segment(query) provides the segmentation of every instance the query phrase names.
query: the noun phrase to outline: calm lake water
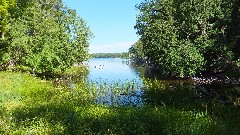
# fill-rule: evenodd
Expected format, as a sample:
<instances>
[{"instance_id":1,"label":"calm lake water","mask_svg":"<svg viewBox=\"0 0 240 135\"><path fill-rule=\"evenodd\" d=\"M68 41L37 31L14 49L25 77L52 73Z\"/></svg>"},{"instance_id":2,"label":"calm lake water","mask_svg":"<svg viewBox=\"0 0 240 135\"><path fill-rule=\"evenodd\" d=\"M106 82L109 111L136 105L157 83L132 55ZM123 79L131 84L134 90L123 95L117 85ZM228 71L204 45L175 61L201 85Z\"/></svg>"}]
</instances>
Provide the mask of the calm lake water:
<instances>
[{"instance_id":1,"label":"calm lake water","mask_svg":"<svg viewBox=\"0 0 240 135\"><path fill-rule=\"evenodd\" d=\"M238 86L198 84L194 84L191 80L173 80L162 75L162 73L156 70L144 68L145 66L135 64L135 63L128 59L97 58L99 59L90 59L88 63L90 73L87 78L88 82L96 85L96 90L94 94L96 104L101 104L113 106L124 106L145 107L154 106L166 108L172 108L180 111L189 111L210 116L212 118L217 120L228 128L233 130L230 133L238 135L240 132L240 87ZM153 80L149 79L151 83L143 83L142 77L153 78L158 78L158 80Z\"/></svg>"},{"instance_id":2,"label":"calm lake water","mask_svg":"<svg viewBox=\"0 0 240 135\"><path fill-rule=\"evenodd\" d=\"M96 96L96 102L99 104L120 105L128 105L141 106L143 103L143 97L142 99L143 94L142 87L143 83L141 78L139 72L134 69L131 65L132 65L132 61L130 59L110 58L98 58L94 59L90 59L88 62L89 70L90 71L87 80L95 83L99 90ZM139 67L137 68L141 68L143 67ZM103 88L100 87L105 87Z\"/></svg>"},{"instance_id":3,"label":"calm lake water","mask_svg":"<svg viewBox=\"0 0 240 135\"><path fill-rule=\"evenodd\" d=\"M86 80L93 83L97 86L98 90L96 97L96 103L100 104L119 105L128 105L141 106L144 104L165 105L174 103L173 101L184 103L184 102L196 104L194 103L202 104L206 102L210 102L214 101L222 103L225 105L230 104L236 106L240 106L240 87L224 86L220 85L195 85L189 80L172 80L162 75L162 73L156 70L152 69L148 69L144 66L138 65L129 59L111 58L98 58L94 59L90 59L88 62L89 70L90 72ZM161 81L155 84L159 85L160 82L164 86L164 90L158 90L158 88L154 89L155 86L151 86L151 90L147 90L143 84L142 77L151 78L157 78ZM205 107L199 107L202 109Z\"/></svg>"},{"instance_id":4,"label":"calm lake water","mask_svg":"<svg viewBox=\"0 0 240 135\"><path fill-rule=\"evenodd\" d=\"M95 59L90 59L88 63L89 68L90 72L87 78L93 80L97 82L104 81L108 83L119 82L133 81L134 80L140 81L141 79L138 73L135 69L131 67L131 60L129 59L111 58L97 58Z\"/></svg>"}]
</instances>

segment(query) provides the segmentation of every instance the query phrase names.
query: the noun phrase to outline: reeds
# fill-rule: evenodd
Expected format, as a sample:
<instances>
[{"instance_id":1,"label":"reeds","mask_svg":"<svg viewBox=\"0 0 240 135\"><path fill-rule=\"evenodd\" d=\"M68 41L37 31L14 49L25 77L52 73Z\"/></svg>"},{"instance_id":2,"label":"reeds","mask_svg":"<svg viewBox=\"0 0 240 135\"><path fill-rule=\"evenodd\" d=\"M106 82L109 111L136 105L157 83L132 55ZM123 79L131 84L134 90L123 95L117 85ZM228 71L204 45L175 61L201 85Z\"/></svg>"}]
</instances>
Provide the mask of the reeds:
<instances>
[{"instance_id":1,"label":"reeds","mask_svg":"<svg viewBox=\"0 0 240 135\"><path fill-rule=\"evenodd\" d=\"M95 97L95 103L97 104L113 106L123 106L127 105L136 106L142 106L143 102L142 97L143 94L142 89L142 82L138 80L131 80L133 81L126 80L125 82L119 81L111 83L107 83L106 81L95 82L92 80L87 80L86 84L87 84L89 91L89 93L91 97Z\"/></svg>"}]
</instances>

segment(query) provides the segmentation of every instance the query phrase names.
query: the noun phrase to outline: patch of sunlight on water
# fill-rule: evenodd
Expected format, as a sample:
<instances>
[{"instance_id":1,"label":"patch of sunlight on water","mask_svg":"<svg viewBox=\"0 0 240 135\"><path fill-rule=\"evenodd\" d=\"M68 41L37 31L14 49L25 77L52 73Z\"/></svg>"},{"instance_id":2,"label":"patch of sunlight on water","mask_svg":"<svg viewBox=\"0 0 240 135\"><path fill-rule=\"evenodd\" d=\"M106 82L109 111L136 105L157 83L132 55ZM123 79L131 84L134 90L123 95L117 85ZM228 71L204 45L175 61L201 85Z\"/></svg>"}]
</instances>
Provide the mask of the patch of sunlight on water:
<instances>
[{"instance_id":1,"label":"patch of sunlight on water","mask_svg":"<svg viewBox=\"0 0 240 135\"><path fill-rule=\"evenodd\" d=\"M128 59L110 58L96 58L98 59L93 59L89 60L87 64L88 64L90 72L87 78L86 77L86 81L91 83L95 85L97 89L96 96L96 103L100 104L115 105L120 105L122 106L127 105L138 106L142 106L143 102L142 96L143 92L141 88L143 83L141 79L135 70L130 66L130 62L132 62Z\"/></svg>"}]
</instances>

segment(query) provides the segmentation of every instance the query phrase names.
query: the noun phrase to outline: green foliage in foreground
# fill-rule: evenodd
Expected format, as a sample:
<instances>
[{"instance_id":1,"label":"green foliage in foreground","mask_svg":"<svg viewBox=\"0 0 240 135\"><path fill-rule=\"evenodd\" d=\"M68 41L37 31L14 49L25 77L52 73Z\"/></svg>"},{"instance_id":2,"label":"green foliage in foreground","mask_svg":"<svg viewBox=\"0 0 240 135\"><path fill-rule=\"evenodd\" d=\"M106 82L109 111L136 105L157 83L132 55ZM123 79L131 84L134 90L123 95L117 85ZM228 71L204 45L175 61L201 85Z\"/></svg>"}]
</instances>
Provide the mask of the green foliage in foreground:
<instances>
[{"instance_id":1,"label":"green foliage in foreground","mask_svg":"<svg viewBox=\"0 0 240 135\"><path fill-rule=\"evenodd\" d=\"M227 1L217 0L193 0L189 1L169 0L146 0L136 7L140 12L137 18L137 22L135 27L143 45L143 52L148 61L155 65L160 67L168 74L174 76L179 76L181 77L195 75L196 73L206 71L212 73L219 73L227 71L236 66L236 63L239 63L239 53L240 49L239 45L240 41L239 35L240 21L240 4L239 0L231 0Z\"/></svg>"},{"instance_id":2,"label":"green foliage in foreground","mask_svg":"<svg viewBox=\"0 0 240 135\"><path fill-rule=\"evenodd\" d=\"M30 71L34 73L55 73L62 72L74 64L84 61L88 58L88 53L89 41L92 36L91 32L85 21L77 15L76 11L65 6L63 4L61 0L40 1L36 0L30 0L28 1L22 0L15 3L8 6L5 9L8 14L7 21L0 21L0 26L8 27L6 28L0 28L5 30L0 32L0 70L4 70L11 68ZM2 7L1 6L2 2L0 2L0 12Z\"/></svg>"},{"instance_id":3,"label":"green foliage in foreground","mask_svg":"<svg viewBox=\"0 0 240 135\"><path fill-rule=\"evenodd\" d=\"M91 97L88 89L83 81L79 81L75 89L70 88L68 84L54 87L51 82L38 79L26 74L18 73L0 72L0 134L83 134L145 134L166 134L187 135L228 134L228 129L226 129L225 124L211 115L197 110L193 111L185 110L173 107L150 106L136 107L131 106L119 107L114 107L94 104L94 97ZM153 84L158 84L155 80ZM235 132L231 131L230 134Z\"/></svg>"},{"instance_id":4,"label":"green foliage in foreground","mask_svg":"<svg viewBox=\"0 0 240 135\"><path fill-rule=\"evenodd\" d=\"M0 17L1 15L0 24L1 24L0 27L0 35L3 35L4 38L4 33L6 32L7 28L7 26L9 19L8 17L10 16L9 11L10 9L14 7L15 1L16 0L1 0L0 3Z\"/></svg>"}]
</instances>

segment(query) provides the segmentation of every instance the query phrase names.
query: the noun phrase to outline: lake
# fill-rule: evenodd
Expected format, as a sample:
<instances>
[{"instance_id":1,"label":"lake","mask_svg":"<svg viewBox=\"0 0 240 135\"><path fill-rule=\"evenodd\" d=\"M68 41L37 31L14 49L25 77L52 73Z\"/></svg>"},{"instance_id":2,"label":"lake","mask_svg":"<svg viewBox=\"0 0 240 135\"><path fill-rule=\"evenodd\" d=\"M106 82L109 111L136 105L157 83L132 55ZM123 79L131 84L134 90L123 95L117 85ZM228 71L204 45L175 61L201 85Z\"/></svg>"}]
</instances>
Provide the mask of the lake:
<instances>
[{"instance_id":1,"label":"lake","mask_svg":"<svg viewBox=\"0 0 240 135\"><path fill-rule=\"evenodd\" d=\"M89 68L89 74L86 79L87 81L95 84L97 88L96 99L96 104L119 105L124 105L141 106L145 104L161 106L172 105L178 105L186 103L189 107L203 110L207 108L202 104L206 104L214 102L220 103L225 106L226 105L240 106L240 87L220 85L202 84L194 84L191 79L183 80L172 79L165 76L159 71L155 69L149 69L145 66L141 64L139 65L135 63L130 59L110 58L97 58L95 59L90 59L87 64ZM144 78L151 78L149 79L142 79Z\"/></svg>"},{"instance_id":2,"label":"lake","mask_svg":"<svg viewBox=\"0 0 240 135\"><path fill-rule=\"evenodd\" d=\"M110 58L97 58L95 59L90 59L87 64L89 68L89 75L88 75L86 80L89 82L93 82L98 87L98 91L96 97L96 101L98 104L119 105L127 105L142 106L143 102L143 93L142 88L141 90L143 84L142 80L140 76L140 72L136 71L131 65L132 65L132 61L130 59ZM142 67L137 67L140 68L144 68ZM105 87L106 88L101 88L101 87Z\"/></svg>"},{"instance_id":3,"label":"lake","mask_svg":"<svg viewBox=\"0 0 240 135\"><path fill-rule=\"evenodd\" d=\"M191 112L203 115L208 116L222 124L223 129L231 129L231 134L239 134L240 122L240 86L208 84L196 84L190 79L182 79L184 80L175 79L163 75L161 71L154 69L148 69L146 66L137 64L129 59L101 58L90 59L87 64L89 68L89 73L86 80L89 84L93 84L92 91L94 99L96 104L112 106L133 107L141 108L144 107L154 107L169 108L177 110L180 112Z\"/></svg>"},{"instance_id":4,"label":"lake","mask_svg":"<svg viewBox=\"0 0 240 135\"><path fill-rule=\"evenodd\" d=\"M233 104L238 106L240 103L240 87L227 86L206 84L194 84L191 79L173 79L165 76L159 70L146 68L143 64L137 64L130 59L112 58L97 58L91 59L87 62L89 69L89 73L86 80L89 82L93 83L97 86L98 90L96 97L96 102L100 104L119 105L130 105L141 106L145 103L146 104L152 104L152 103L161 105L164 104L162 100L172 98L173 94L168 97L162 97L163 92L172 94L177 93L177 95L173 98L185 101L188 97L190 101L199 99L207 101L208 100L216 100L225 104ZM159 89L167 89L167 91L163 91L159 90L158 86L165 87ZM143 78L151 78L147 81L145 81L145 85L143 83ZM151 85L149 88L145 86ZM117 92L112 90L117 89ZM185 96L189 95L190 97Z\"/></svg>"},{"instance_id":5,"label":"lake","mask_svg":"<svg viewBox=\"0 0 240 135\"><path fill-rule=\"evenodd\" d=\"M196 84L190 79L185 79L181 80L177 79L173 79L163 75L161 72L155 69L149 69L143 65L139 65L129 59L98 58L96 59L92 59L88 61L89 70L89 74L86 80L90 84L94 84L97 88L92 92L95 98L95 102L96 104L112 106L133 107L158 107L175 109L183 112L188 111L210 116L212 118L217 120L224 125L230 127L225 127L233 130L230 132L239 134L240 120L240 86L207 84Z\"/></svg>"},{"instance_id":6,"label":"lake","mask_svg":"<svg viewBox=\"0 0 240 135\"><path fill-rule=\"evenodd\" d=\"M108 83L117 82L121 81L119 82L133 81L133 80L141 82L141 79L137 71L133 68L131 66L132 61L129 59L111 58L98 58L94 59L90 59L88 62L89 70L90 72L87 78L93 80L97 82L104 81Z\"/></svg>"}]
</instances>

